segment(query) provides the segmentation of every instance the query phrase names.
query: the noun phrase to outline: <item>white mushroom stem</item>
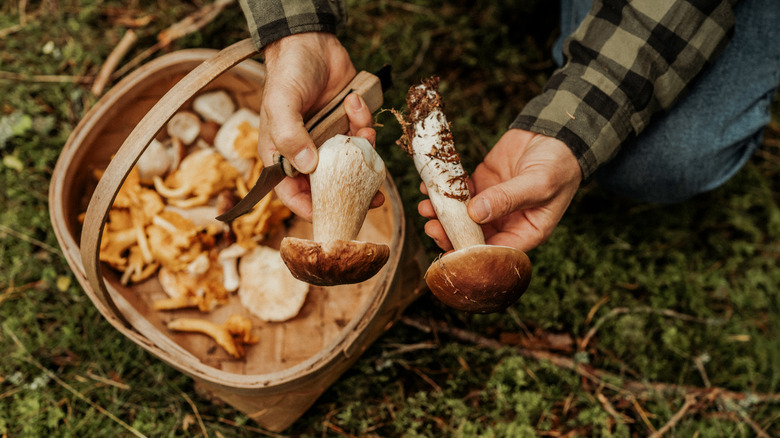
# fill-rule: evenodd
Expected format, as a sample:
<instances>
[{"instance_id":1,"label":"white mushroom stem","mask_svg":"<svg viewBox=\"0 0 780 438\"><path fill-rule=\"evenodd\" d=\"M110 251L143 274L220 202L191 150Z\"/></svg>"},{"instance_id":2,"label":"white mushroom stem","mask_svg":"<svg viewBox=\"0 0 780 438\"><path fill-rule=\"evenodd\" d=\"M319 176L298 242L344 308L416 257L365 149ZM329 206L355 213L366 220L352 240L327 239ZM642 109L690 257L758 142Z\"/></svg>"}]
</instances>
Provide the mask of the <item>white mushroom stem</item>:
<instances>
[{"instance_id":1,"label":"white mushroom stem","mask_svg":"<svg viewBox=\"0 0 780 438\"><path fill-rule=\"evenodd\" d=\"M406 96L410 114L407 120L401 120L405 135L397 143L413 157L416 166L426 186L436 214L455 250L447 253L433 262L425 274L426 283L433 294L443 302L456 309L474 313L490 313L503 310L514 303L526 290L530 281L531 267L527 255L521 251L511 247L486 245L480 226L469 218L466 206L469 199L468 180L455 148L448 122L442 111L442 103L438 91L438 78L434 77L423 81L422 85L411 88Z\"/></svg>"},{"instance_id":2,"label":"white mushroom stem","mask_svg":"<svg viewBox=\"0 0 780 438\"><path fill-rule=\"evenodd\" d=\"M387 245L355 240L365 219L371 202L385 178L384 162L365 138L337 135L324 143L319 150L319 162L317 168L310 175L312 199L313 240L300 239L288 236L281 241L280 252L282 259L295 278L318 286L329 286L362 282L374 276L388 261L390 250Z\"/></svg>"},{"instance_id":3,"label":"white mushroom stem","mask_svg":"<svg viewBox=\"0 0 780 438\"><path fill-rule=\"evenodd\" d=\"M223 271L223 285L228 292L233 292L239 289L241 281L238 269L238 261L240 257L247 253L247 249L238 244L233 244L220 251L218 256L218 260L222 267Z\"/></svg>"},{"instance_id":4,"label":"white mushroom stem","mask_svg":"<svg viewBox=\"0 0 780 438\"><path fill-rule=\"evenodd\" d=\"M406 126L406 145L401 145L413 158L416 167L426 187L438 219L441 223L455 250L485 243L484 235L479 225L470 218L467 211L467 203L470 198L467 182L468 177L462 166L454 145L448 122L441 108L439 95L436 90L423 84L415 87L411 97L421 102L409 108L415 108L408 119L411 126Z\"/></svg>"},{"instance_id":5,"label":"white mushroom stem","mask_svg":"<svg viewBox=\"0 0 780 438\"><path fill-rule=\"evenodd\" d=\"M337 135L323 144L319 150L319 160L317 168L310 175L313 212L313 239L318 242L327 242L335 240L355 240L368 212L370 203L385 178L385 165L368 140L360 137L351 137L343 135Z\"/></svg>"}]
</instances>

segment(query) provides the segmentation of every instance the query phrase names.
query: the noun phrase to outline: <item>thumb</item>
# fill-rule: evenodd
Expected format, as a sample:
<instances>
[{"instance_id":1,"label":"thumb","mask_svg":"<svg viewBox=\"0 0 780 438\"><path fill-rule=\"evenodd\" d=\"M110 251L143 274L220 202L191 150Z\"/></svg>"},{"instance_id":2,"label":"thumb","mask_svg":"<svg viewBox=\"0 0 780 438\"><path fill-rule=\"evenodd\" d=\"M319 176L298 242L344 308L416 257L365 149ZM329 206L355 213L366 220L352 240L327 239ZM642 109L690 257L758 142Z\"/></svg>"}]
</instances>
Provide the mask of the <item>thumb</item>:
<instances>
[{"instance_id":1,"label":"thumb","mask_svg":"<svg viewBox=\"0 0 780 438\"><path fill-rule=\"evenodd\" d=\"M268 148L269 145L261 145L261 149L276 150L292 162L293 166L302 173L310 173L316 168L318 159L315 145L304 125L301 107L290 104L290 98L286 102L283 94L278 100L276 93L269 93L264 97L266 101L263 107L263 115L268 123L263 124L267 127L268 136L261 136L261 141L266 141L271 143L272 148Z\"/></svg>"},{"instance_id":2,"label":"thumb","mask_svg":"<svg viewBox=\"0 0 780 438\"><path fill-rule=\"evenodd\" d=\"M543 204L548 197L542 194L538 184L533 183L533 176L524 174L504 182L488 187L473 197L467 205L468 213L472 220L480 224L484 224L495 220L522 209L526 209Z\"/></svg>"}]
</instances>

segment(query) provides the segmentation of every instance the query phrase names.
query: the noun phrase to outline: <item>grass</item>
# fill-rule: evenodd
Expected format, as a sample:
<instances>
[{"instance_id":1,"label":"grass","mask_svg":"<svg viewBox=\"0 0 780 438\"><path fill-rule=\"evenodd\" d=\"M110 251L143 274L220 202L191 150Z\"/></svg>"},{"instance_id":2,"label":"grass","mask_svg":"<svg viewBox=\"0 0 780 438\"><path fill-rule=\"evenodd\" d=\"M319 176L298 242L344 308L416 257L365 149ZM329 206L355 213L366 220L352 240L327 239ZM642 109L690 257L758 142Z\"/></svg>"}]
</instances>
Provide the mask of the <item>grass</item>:
<instances>
[{"instance_id":1,"label":"grass","mask_svg":"<svg viewBox=\"0 0 780 438\"><path fill-rule=\"evenodd\" d=\"M530 253L535 277L527 294L505 314L472 316L450 311L429 296L422 297L286 433L297 436L646 436L658 430L668 436L735 437L780 436L780 301L780 207L780 130L775 119L759 152L731 181L716 190L676 206L642 205L618 199L589 184L581 190L558 229L546 244ZM126 29L123 19L152 20L137 29L139 41L125 62L155 43L156 33L203 6L201 1L46 0L2 3L0 16L0 95L0 352L0 436L273 436L230 407L207 400L189 379L127 340L101 318L70 272L52 232L47 209L48 181L60 150L84 111L97 101L88 84ZM467 168L472 169L525 103L540 90L552 67L549 57L556 19L543 1L416 2L350 0L351 26L342 38L358 68L374 69L388 61L394 65L396 87L387 94L385 107L402 109L406 87L433 73L441 76L455 137ZM422 233L423 221L416 214L419 180L408 159L392 145L400 132L390 113L381 113L378 147L401 191L412 227L417 229L432 258L437 251ZM232 5L203 30L175 42L167 51L190 47L220 48L247 36L238 6ZM48 76L34 81L7 74Z\"/></svg>"}]
</instances>

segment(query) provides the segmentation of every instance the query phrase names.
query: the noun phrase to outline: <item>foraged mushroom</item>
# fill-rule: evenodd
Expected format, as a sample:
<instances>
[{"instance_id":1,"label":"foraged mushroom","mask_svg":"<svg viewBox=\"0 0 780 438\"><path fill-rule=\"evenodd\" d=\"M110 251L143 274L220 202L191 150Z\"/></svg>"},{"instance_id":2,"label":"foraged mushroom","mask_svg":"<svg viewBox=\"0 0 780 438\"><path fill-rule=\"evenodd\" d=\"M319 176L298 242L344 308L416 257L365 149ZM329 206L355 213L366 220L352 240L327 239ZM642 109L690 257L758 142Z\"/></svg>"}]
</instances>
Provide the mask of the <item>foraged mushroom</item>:
<instances>
[{"instance_id":1,"label":"foraged mushroom","mask_svg":"<svg viewBox=\"0 0 780 438\"><path fill-rule=\"evenodd\" d=\"M235 105L229 94L223 90L208 92L199 95L193 101L193 110L201 116L205 121L213 121L219 124L223 124L227 119L235 110Z\"/></svg>"},{"instance_id":2,"label":"foraged mushroom","mask_svg":"<svg viewBox=\"0 0 780 438\"><path fill-rule=\"evenodd\" d=\"M219 251L218 261L222 267L223 277L223 286L227 292L232 292L238 290L240 283L240 277L238 269L238 261L247 251L247 249L236 243L235 243Z\"/></svg>"},{"instance_id":3,"label":"foraged mushroom","mask_svg":"<svg viewBox=\"0 0 780 438\"><path fill-rule=\"evenodd\" d=\"M248 179L256 162L259 158L257 148L260 120L259 115L248 109L242 108L231 115L219 129L214 139L214 147L239 173L244 179Z\"/></svg>"},{"instance_id":4,"label":"foraged mushroom","mask_svg":"<svg viewBox=\"0 0 780 438\"><path fill-rule=\"evenodd\" d=\"M327 286L362 282L374 276L385 264L389 257L389 249L387 245L355 240L365 219L371 201L385 178L385 165L370 143L365 138L337 135L324 143L319 150L319 162L317 168L310 175L312 202L313 240L284 237L280 249L283 260L295 277L314 285Z\"/></svg>"},{"instance_id":5,"label":"foraged mushroom","mask_svg":"<svg viewBox=\"0 0 780 438\"><path fill-rule=\"evenodd\" d=\"M166 124L166 131L171 137L178 138L183 144L188 145L192 144L199 136L201 128L201 121L197 114L187 111L180 111L175 114L172 117Z\"/></svg>"},{"instance_id":6,"label":"foraged mushroom","mask_svg":"<svg viewBox=\"0 0 780 438\"><path fill-rule=\"evenodd\" d=\"M244 344L250 344L258 342L258 338L252 334L252 324L249 319L240 315L232 314L224 324L219 325L205 319L191 318L179 318L168 322L167 327L171 330L177 331L194 332L205 334L213 338L227 353L236 358L241 358L245 356Z\"/></svg>"},{"instance_id":7,"label":"foraged mushroom","mask_svg":"<svg viewBox=\"0 0 780 438\"><path fill-rule=\"evenodd\" d=\"M442 110L442 103L438 90L438 78L433 77L410 89L406 97L409 113L407 119L403 122L404 134L398 143L412 157L425 185L437 216L453 246L454 250L435 260L425 274L426 283L434 295L444 303L456 309L474 313L489 313L502 311L519 299L529 285L531 274L530 262L525 252L509 247L486 245L481 227L469 217L466 206L470 196L467 183L468 177L462 166L455 148L448 122Z\"/></svg>"},{"instance_id":8,"label":"foraged mushroom","mask_svg":"<svg viewBox=\"0 0 780 438\"><path fill-rule=\"evenodd\" d=\"M159 177L154 177L154 185L157 192L168 199L168 205L184 208L189 208L207 204L211 198L226 188L232 188L238 175L235 168L228 163L225 159L211 149L201 149L191 153L185 157L176 171L171 173L164 181Z\"/></svg>"},{"instance_id":9,"label":"foraged mushroom","mask_svg":"<svg viewBox=\"0 0 780 438\"><path fill-rule=\"evenodd\" d=\"M264 246L257 246L249 252L241 257L238 265L240 280L238 291L241 304L257 317L265 321L284 321L295 317L303 306L309 290L309 285L293 277L286 268L277 250Z\"/></svg>"},{"instance_id":10,"label":"foraged mushroom","mask_svg":"<svg viewBox=\"0 0 780 438\"><path fill-rule=\"evenodd\" d=\"M163 177L166 173L176 169L183 158L186 154L186 150L179 139L173 138L169 143L164 144L154 138L144 152L139 158L136 165L142 183L149 184L153 182L154 177Z\"/></svg>"}]
</instances>

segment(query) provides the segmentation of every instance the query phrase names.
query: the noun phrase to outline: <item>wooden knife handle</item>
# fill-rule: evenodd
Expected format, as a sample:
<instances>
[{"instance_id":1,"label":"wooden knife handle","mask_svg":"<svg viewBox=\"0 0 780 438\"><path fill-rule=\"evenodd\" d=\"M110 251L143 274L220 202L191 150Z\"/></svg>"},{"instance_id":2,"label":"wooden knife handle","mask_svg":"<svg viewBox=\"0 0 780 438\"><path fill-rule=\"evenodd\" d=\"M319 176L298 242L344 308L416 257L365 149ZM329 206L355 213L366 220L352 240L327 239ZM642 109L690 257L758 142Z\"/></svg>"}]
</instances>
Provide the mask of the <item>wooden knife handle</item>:
<instances>
[{"instance_id":1,"label":"wooden knife handle","mask_svg":"<svg viewBox=\"0 0 780 438\"><path fill-rule=\"evenodd\" d=\"M344 99L349 93L353 92L362 96L371 113L379 109L383 102L383 94L380 79L376 76L366 71L360 71L338 96L333 99L310 119L306 122L305 126L317 147L332 137L338 134L346 134L349 130L349 123L344 106Z\"/></svg>"}]
</instances>

